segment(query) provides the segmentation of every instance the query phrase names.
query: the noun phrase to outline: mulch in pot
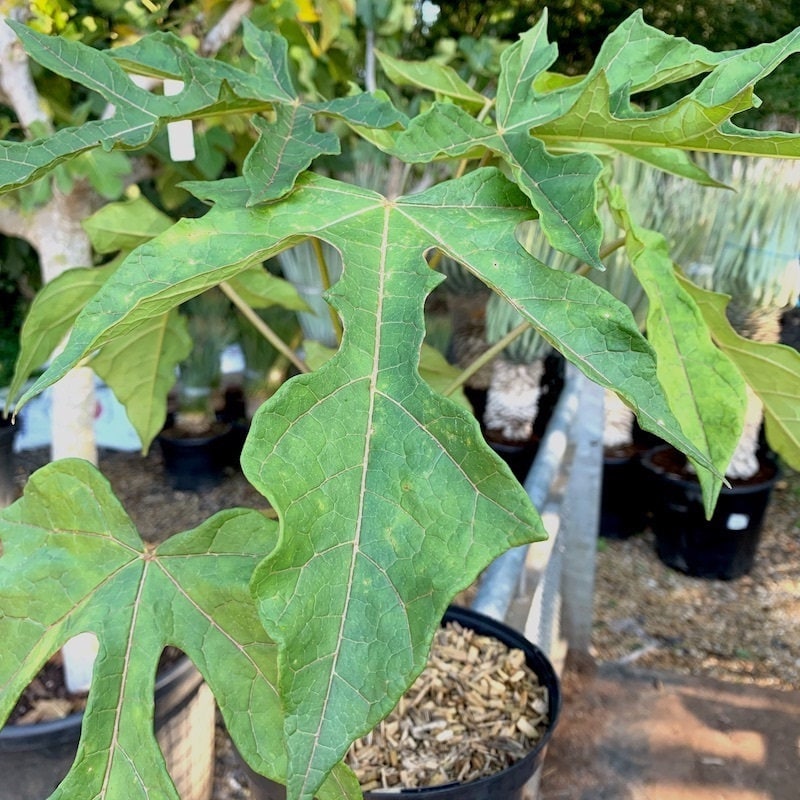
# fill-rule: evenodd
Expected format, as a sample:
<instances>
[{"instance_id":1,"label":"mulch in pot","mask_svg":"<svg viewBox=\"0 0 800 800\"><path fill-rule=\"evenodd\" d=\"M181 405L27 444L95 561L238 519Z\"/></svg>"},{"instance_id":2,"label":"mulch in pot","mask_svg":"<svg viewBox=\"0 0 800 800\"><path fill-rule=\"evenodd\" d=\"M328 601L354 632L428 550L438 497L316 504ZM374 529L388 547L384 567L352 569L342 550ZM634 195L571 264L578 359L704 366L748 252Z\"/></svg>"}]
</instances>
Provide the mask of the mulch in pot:
<instances>
[{"instance_id":1,"label":"mulch in pot","mask_svg":"<svg viewBox=\"0 0 800 800\"><path fill-rule=\"evenodd\" d=\"M428 665L391 714L369 734L354 744L346 760L357 775L364 791L385 788L413 788L438 786L454 782L466 783L495 774L524 758L549 729L549 707L547 691L527 664L522 650L511 649L493 637L484 636L455 622L449 622L437 631Z\"/></svg>"}]
</instances>

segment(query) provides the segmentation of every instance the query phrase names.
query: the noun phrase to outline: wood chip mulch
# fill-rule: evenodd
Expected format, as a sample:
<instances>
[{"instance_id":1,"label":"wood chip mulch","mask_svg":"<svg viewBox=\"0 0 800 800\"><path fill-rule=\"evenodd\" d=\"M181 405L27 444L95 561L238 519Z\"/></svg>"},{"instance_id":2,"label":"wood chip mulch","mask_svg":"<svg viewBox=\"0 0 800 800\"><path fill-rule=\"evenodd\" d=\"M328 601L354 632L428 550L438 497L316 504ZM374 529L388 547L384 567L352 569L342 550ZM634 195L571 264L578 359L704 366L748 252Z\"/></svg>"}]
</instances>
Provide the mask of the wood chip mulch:
<instances>
[{"instance_id":1,"label":"wood chip mulch","mask_svg":"<svg viewBox=\"0 0 800 800\"><path fill-rule=\"evenodd\" d=\"M527 665L523 651L508 648L496 639L481 635L454 622L449 622L438 631L426 668L392 713L368 735L354 744L346 761L356 773L364 791L400 786L411 788L477 780L502 770L524 757L544 734L548 726L548 701L546 688L540 685L537 676Z\"/></svg>"}]
</instances>

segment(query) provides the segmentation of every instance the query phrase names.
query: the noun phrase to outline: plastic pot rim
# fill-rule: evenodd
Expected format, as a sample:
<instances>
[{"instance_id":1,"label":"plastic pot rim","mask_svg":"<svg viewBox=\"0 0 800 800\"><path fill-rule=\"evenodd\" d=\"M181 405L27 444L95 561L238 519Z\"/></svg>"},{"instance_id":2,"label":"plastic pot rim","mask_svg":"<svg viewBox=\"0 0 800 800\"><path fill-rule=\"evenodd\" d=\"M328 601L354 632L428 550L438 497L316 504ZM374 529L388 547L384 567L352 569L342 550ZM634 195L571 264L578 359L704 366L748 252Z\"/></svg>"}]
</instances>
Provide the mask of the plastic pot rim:
<instances>
[{"instance_id":1,"label":"plastic pot rim","mask_svg":"<svg viewBox=\"0 0 800 800\"><path fill-rule=\"evenodd\" d=\"M61 740L73 738L77 741L85 711L76 711L62 718L26 724L7 724L0 729L0 751L8 752L25 748L43 738ZM196 669L194 663L183 653L177 661L169 666L157 677L154 695L155 700L165 696L176 687ZM171 709L164 714L156 716L156 721L162 716L169 716ZM184 700L183 696L175 705L180 706ZM200 679L195 682L200 683L202 679L198 671ZM186 693L191 693L195 686Z\"/></svg>"},{"instance_id":2,"label":"plastic pot rim","mask_svg":"<svg viewBox=\"0 0 800 800\"><path fill-rule=\"evenodd\" d=\"M696 477L692 479L677 475L668 469L653 462L653 457L662 452L676 449L667 444L658 446L649 450L642 455L641 460L642 467L653 475L689 490L699 490L700 485ZM724 495L744 495L757 492L762 492L764 488L774 484L780 477L780 465L774 456L766 454L758 454L759 464L769 466L772 471L770 476L761 481L744 483L734 482L731 486L722 485L720 493Z\"/></svg>"}]
</instances>

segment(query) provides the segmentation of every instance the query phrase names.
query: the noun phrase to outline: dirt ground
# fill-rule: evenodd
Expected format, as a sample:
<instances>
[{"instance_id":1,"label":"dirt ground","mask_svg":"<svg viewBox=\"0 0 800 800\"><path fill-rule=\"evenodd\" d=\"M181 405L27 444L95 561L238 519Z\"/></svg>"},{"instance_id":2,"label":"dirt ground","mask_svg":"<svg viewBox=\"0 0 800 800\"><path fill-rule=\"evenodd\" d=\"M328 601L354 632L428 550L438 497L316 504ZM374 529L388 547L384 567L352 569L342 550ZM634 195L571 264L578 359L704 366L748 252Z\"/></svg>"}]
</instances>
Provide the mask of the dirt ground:
<instances>
[{"instance_id":1,"label":"dirt ground","mask_svg":"<svg viewBox=\"0 0 800 800\"><path fill-rule=\"evenodd\" d=\"M563 715L544 761L540 800L797 800L800 777L800 693L616 665L572 662L564 673L563 686L565 698Z\"/></svg>"},{"instance_id":2,"label":"dirt ground","mask_svg":"<svg viewBox=\"0 0 800 800\"><path fill-rule=\"evenodd\" d=\"M787 470L771 496L752 573L734 581L699 580L668 569L655 557L652 536L645 533L626 540L601 542L597 559L592 655L569 659L562 678L564 701L562 716L544 762L540 800L796 800L800 795L800 474Z\"/></svg>"}]
</instances>

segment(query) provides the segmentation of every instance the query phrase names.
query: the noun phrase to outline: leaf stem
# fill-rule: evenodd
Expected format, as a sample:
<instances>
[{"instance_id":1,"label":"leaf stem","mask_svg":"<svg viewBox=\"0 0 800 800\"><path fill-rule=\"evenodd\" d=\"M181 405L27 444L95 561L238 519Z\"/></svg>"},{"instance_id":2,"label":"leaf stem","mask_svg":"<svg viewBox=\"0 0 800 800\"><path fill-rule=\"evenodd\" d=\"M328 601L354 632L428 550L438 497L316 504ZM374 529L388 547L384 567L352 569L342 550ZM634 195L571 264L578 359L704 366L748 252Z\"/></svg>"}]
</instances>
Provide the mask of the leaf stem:
<instances>
[{"instance_id":1,"label":"leaf stem","mask_svg":"<svg viewBox=\"0 0 800 800\"><path fill-rule=\"evenodd\" d=\"M318 262L323 291L327 291L332 285L329 268L320 241L312 237L310 241ZM338 315L333 307L328 306L332 325L338 342L341 343L343 333L343 329Z\"/></svg>"},{"instance_id":2,"label":"leaf stem","mask_svg":"<svg viewBox=\"0 0 800 800\"><path fill-rule=\"evenodd\" d=\"M532 326L528 321L523 321L502 338L491 346L465 368L453 382L441 393L445 396L450 396L461 387L477 372L499 354L510 344ZM601 259L606 257L624 245L625 241L624 237L620 237L602 248L600 252ZM591 269L587 264L576 270L577 274L584 274ZM442 251L438 251L439 256Z\"/></svg>"},{"instance_id":3,"label":"leaf stem","mask_svg":"<svg viewBox=\"0 0 800 800\"><path fill-rule=\"evenodd\" d=\"M601 260L605 259L615 251L624 246L625 242L625 237L619 237L600 249L599 254ZM594 268L584 263L575 270L575 274L582 275L584 276L590 273Z\"/></svg>"},{"instance_id":4,"label":"leaf stem","mask_svg":"<svg viewBox=\"0 0 800 800\"><path fill-rule=\"evenodd\" d=\"M532 326L528 321L523 321L503 337L485 351L462 371L459 375L442 393L445 396L449 396L464 385L468 379L498 355L512 342Z\"/></svg>"},{"instance_id":5,"label":"leaf stem","mask_svg":"<svg viewBox=\"0 0 800 800\"><path fill-rule=\"evenodd\" d=\"M228 282L224 281L219 284L220 288L251 324L283 355L302 373L307 373L311 371L307 364L301 359L296 354L258 315L254 310L233 288Z\"/></svg>"}]
</instances>

